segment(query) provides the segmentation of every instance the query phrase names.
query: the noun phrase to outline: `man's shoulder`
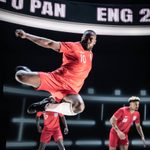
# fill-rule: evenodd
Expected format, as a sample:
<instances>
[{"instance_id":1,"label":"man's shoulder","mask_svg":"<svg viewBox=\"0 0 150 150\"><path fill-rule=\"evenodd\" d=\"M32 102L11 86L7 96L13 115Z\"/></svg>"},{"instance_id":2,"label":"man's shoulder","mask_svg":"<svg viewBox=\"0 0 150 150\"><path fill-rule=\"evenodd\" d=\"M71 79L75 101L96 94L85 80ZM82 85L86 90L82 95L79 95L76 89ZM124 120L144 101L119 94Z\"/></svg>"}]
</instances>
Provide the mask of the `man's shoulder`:
<instances>
[{"instance_id":1,"label":"man's shoulder","mask_svg":"<svg viewBox=\"0 0 150 150\"><path fill-rule=\"evenodd\" d=\"M121 107L117 110L124 112L128 112L129 111L129 107L128 106L125 106Z\"/></svg>"},{"instance_id":2,"label":"man's shoulder","mask_svg":"<svg viewBox=\"0 0 150 150\"><path fill-rule=\"evenodd\" d=\"M123 110L128 110L130 108L126 106L122 106L124 107L121 107L118 109Z\"/></svg>"},{"instance_id":3,"label":"man's shoulder","mask_svg":"<svg viewBox=\"0 0 150 150\"><path fill-rule=\"evenodd\" d=\"M136 116L137 115L140 115L140 112L139 111L135 111Z\"/></svg>"},{"instance_id":4,"label":"man's shoulder","mask_svg":"<svg viewBox=\"0 0 150 150\"><path fill-rule=\"evenodd\" d=\"M73 42L69 41L67 42L60 42L63 44L70 46L81 46L80 42Z\"/></svg>"},{"instance_id":5,"label":"man's shoulder","mask_svg":"<svg viewBox=\"0 0 150 150\"><path fill-rule=\"evenodd\" d=\"M70 42L66 41L68 42L61 42L61 45L65 46L63 47L74 49L72 48L80 47L81 46L80 42Z\"/></svg>"}]
</instances>

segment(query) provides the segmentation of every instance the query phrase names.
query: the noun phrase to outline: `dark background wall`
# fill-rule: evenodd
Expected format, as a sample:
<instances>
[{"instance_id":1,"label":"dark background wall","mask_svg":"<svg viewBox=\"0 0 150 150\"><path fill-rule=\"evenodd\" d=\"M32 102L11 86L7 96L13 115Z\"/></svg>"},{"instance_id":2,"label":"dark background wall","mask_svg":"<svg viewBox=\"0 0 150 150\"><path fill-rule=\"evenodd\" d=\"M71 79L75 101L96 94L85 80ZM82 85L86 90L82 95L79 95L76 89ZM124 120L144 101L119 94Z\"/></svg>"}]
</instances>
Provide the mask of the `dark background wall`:
<instances>
[{"instance_id":1,"label":"dark background wall","mask_svg":"<svg viewBox=\"0 0 150 150\"><path fill-rule=\"evenodd\" d=\"M120 89L122 92L122 96L126 96L139 95L140 89L145 89L148 97L150 94L150 82L149 65L150 61L149 56L150 44L150 36L110 36L98 35L97 39L97 43L93 50L94 56L93 63L93 67L80 92L81 95L86 94L89 87L94 87L96 96L97 95L113 96L115 89ZM2 82L4 86L14 86L27 89L15 81L14 74L15 76L15 67L18 65L25 65L35 71L52 71L59 67L61 63L61 55L51 50L40 47L34 44L29 41L17 38L14 33L16 29L22 29L29 33L53 39L59 41L79 41L81 37L81 34L66 33L47 30L39 29L0 21L1 45L2 75L3 75ZM97 127L93 128L70 127L70 134L65 138L74 140L80 138L96 138L104 140L108 138L109 128L105 128L105 123L117 108L121 107L124 103L118 103L106 104L106 108L103 120L100 120L101 110L101 105L104 103L86 102L86 109L84 113L71 119L77 120L84 119L95 119ZM22 107L23 97L19 95L4 94L3 101L1 107L1 118L3 118L3 123L1 123L1 137L5 149L5 142L8 140L14 139L18 129L17 125L12 124L12 118L21 115ZM39 136L36 131L34 124L25 128L24 141L29 139L39 141ZM26 103L25 108L32 102L39 100L42 98L26 96ZM134 129L130 132L131 137L138 138L136 131ZM143 119L143 115L144 105L141 105L140 111ZM26 114L26 110L24 110L24 117L34 118L34 116L30 116ZM146 137L149 138L148 130L149 128L145 127ZM68 149L75 150L77 147L68 148ZM107 147L105 146L100 148L107 149ZM83 134L79 136L78 131ZM149 110L147 114L149 120ZM32 136L28 132L33 132ZM131 147L131 149L135 149L137 147ZM78 149L83 149L85 148L78 147ZM30 150L34 148L26 148ZM142 150L142 147L138 148ZM94 148L99 149L99 147Z\"/></svg>"},{"instance_id":2,"label":"dark background wall","mask_svg":"<svg viewBox=\"0 0 150 150\"><path fill-rule=\"evenodd\" d=\"M89 76L86 81L82 91L86 89L87 86L95 87L97 92L102 94L107 93L111 94L114 88L118 88L122 89L125 93L123 94L134 94L142 88L146 88L148 90L150 86L149 83L149 57L148 53L150 48L149 44L150 36L108 36L98 35L97 39L97 43L93 50L94 56L93 64L93 68ZM2 35L1 44L4 46L2 50L4 53L3 62L5 67L4 78L4 83L17 84L17 83L14 79L15 67L18 65L26 65L33 70L40 71L51 71L59 67L61 63L61 55L53 51L48 49L44 49L34 44L29 41L20 39L15 36L15 30L19 28L24 29L26 32L60 41L80 41L81 34L64 33L39 29L24 26L1 22L1 30Z\"/></svg>"},{"instance_id":3,"label":"dark background wall","mask_svg":"<svg viewBox=\"0 0 150 150\"><path fill-rule=\"evenodd\" d=\"M150 84L149 75L149 57L148 52L150 47L149 44L150 37L148 36L143 37L139 36L138 37L132 36L128 37L114 36L102 36L98 35L97 43L93 50L94 56L93 64L93 68L82 89L79 94L86 94L89 87L93 87L97 93L94 94L100 95L113 96L114 90L119 89L121 90L123 96L139 95L140 89L144 89L147 91L147 95L149 95ZM63 33L59 32L45 30L22 26L8 23L4 22L1 22L1 32L3 36L1 44L3 47L3 65L4 69L3 76L4 74L3 84L8 85L21 87L21 85L15 81L14 74L15 76L15 67L18 65L23 65L27 66L33 70L38 71L51 71L55 69L60 66L61 62L61 55L51 50L40 47L26 40L16 38L14 33L16 29L24 29L26 32L60 41L79 41L81 36L80 34ZM112 114L115 110L123 105L123 103L113 104L114 105L108 104L105 107L104 120L100 122L101 108L102 103L98 104L96 103L86 102L86 110L82 115L71 118L77 120L80 118L85 119L93 118L97 123L96 127L90 130L89 135L87 132L88 128L83 130L80 126L79 132L83 133L80 138L89 138L108 139L109 128L105 126L105 121L109 119ZM16 125L12 125L12 118L16 116L20 116L22 109L22 96L12 96L8 94L4 97L4 103L6 107L2 107L1 111L3 115L5 125L2 124L3 128L2 132L6 138L6 141L14 138L18 129ZM36 131L35 125L31 125L30 127L26 128L24 136L23 136L25 140L29 139L39 141L39 136ZM74 140L79 138L77 133L79 127L70 127L70 133L67 138ZM40 100L42 98L31 97L27 96L26 107L32 102ZM132 133L134 137L138 137L136 132L133 128ZM29 136L27 132L32 129L33 134ZM31 117L24 112L25 117ZM76 149L76 147L73 147L69 149ZM144 109L143 105L140 110ZM109 114L107 114L107 110L109 110ZM106 145L104 148L102 149L107 149ZM142 120L143 118L143 110L142 113ZM14 133L15 129L17 131Z\"/></svg>"}]
</instances>

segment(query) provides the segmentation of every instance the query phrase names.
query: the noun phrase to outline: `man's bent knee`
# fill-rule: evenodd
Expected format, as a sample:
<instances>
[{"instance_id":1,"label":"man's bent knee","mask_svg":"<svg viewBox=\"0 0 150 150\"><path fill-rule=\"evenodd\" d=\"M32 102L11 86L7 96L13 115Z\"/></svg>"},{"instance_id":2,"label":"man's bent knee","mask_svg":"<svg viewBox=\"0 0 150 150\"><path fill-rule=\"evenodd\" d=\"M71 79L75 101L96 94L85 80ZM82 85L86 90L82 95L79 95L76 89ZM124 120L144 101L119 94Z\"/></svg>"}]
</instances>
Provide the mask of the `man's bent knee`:
<instances>
[{"instance_id":1,"label":"man's bent knee","mask_svg":"<svg viewBox=\"0 0 150 150\"><path fill-rule=\"evenodd\" d=\"M21 70L20 70L18 71L17 71L15 75L15 79L19 82L26 85L32 86L36 88L39 87L40 83L40 77L39 77L37 72L29 72Z\"/></svg>"},{"instance_id":2,"label":"man's bent knee","mask_svg":"<svg viewBox=\"0 0 150 150\"><path fill-rule=\"evenodd\" d=\"M75 113L79 113L83 112L85 108L85 104L82 102L79 101L75 103L72 105L73 110Z\"/></svg>"},{"instance_id":3,"label":"man's bent knee","mask_svg":"<svg viewBox=\"0 0 150 150\"><path fill-rule=\"evenodd\" d=\"M84 111L85 107L85 106L84 102L82 98L79 94L74 94L76 95L72 94L69 94L71 95L67 95L67 96L63 98L66 102L70 102L72 105L72 109L74 113L80 113Z\"/></svg>"},{"instance_id":4,"label":"man's bent knee","mask_svg":"<svg viewBox=\"0 0 150 150\"><path fill-rule=\"evenodd\" d=\"M15 79L19 82L24 82L25 76L25 71L19 70L21 71L17 71L15 75Z\"/></svg>"}]
</instances>

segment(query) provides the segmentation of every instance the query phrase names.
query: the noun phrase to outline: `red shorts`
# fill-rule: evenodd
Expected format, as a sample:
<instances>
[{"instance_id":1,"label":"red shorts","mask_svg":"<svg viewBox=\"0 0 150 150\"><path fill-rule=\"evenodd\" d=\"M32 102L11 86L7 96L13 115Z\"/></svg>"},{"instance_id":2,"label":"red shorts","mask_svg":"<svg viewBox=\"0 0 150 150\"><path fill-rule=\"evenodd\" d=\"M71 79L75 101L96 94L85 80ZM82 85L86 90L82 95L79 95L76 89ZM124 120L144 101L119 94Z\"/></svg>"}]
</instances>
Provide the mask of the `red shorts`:
<instances>
[{"instance_id":1,"label":"red shorts","mask_svg":"<svg viewBox=\"0 0 150 150\"><path fill-rule=\"evenodd\" d=\"M126 133L126 138L123 140L120 139L115 131L110 131L109 136L109 147L112 147L117 148L117 146L122 145L128 145L129 143L128 139L128 135Z\"/></svg>"},{"instance_id":2,"label":"red shorts","mask_svg":"<svg viewBox=\"0 0 150 150\"><path fill-rule=\"evenodd\" d=\"M51 139L52 135L53 137L55 142L56 142L61 139L63 140L63 136L60 128L58 128L54 130L45 130L43 129L41 134L40 141L40 142L45 143L49 143Z\"/></svg>"},{"instance_id":3,"label":"red shorts","mask_svg":"<svg viewBox=\"0 0 150 150\"><path fill-rule=\"evenodd\" d=\"M61 80L61 77L60 79L56 78L55 74L53 73L51 73L39 72L39 74L41 82L40 86L35 90L43 90L47 91L55 98L57 102L60 102L66 95L71 94L79 94L75 91L68 85Z\"/></svg>"}]
</instances>

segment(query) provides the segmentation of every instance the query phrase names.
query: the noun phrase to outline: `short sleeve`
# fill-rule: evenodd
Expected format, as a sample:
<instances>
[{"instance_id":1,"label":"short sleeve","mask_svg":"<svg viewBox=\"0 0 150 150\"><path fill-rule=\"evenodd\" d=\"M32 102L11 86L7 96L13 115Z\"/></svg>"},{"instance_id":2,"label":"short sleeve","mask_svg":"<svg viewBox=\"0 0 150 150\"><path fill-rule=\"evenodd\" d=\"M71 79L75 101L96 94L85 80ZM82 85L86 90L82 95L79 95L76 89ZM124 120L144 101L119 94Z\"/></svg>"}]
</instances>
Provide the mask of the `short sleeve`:
<instances>
[{"instance_id":1,"label":"short sleeve","mask_svg":"<svg viewBox=\"0 0 150 150\"><path fill-rule=\"evenodd\" d=\"M122 116L123 112L123 108L121 108L117 110L114 114L114 115L117 120Z\"/></svg>"},{"instance_id":2,"label":"short sleeve","mask_svg":"<svg viewBox=\"0 0 150 150\"><path fill-rule=\"evenodd\" d=\"M59 113L59 116L61 117L65 116L63 114Z\"/></svg>"},{"instance_id":3,"label":"short sleeve","mask_svg":"<svg viewBox=\"0 0 150 150\"><path fill-rule=\"evenodd\" d=\"M72 42L61 42L60 47L60 52L64 53L70 51L72 46L71 47L72 43L71 45Z\"/></svg>"},{"instance_id":4,"label":"short sleeve","mask_svg":"<svg viewBox=\"0 0 150 150\"><path fill-rule=\"evenodd\" d=\"M138 111L137 116L135 122L134 120L135 124L141 123L140 122L140 115Z\"/></svg>"},{"instance_id":5,"label":"short sleeve","mask_svg":"<svg viewBox=\"0 0 150 150\"><path fill-rule=\"evenodd\" d=\"M44 113L42 112L37 112L36 115L38 117L39 117Z\"/></svg>"}]
</instances>

